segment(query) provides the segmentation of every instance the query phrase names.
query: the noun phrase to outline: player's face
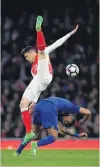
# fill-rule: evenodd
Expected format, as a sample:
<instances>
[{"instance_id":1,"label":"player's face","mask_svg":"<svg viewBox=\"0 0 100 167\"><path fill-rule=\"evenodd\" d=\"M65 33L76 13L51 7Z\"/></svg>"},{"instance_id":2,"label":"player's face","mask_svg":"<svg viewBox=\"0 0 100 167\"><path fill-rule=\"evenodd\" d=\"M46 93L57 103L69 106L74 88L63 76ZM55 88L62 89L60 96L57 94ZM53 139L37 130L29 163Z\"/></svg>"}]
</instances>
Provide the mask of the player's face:
<instances>
[{"instance_id":1,"label":"player's face","mask_svg":"<svg viewBox=\"0 0 100 167\"><path fill-rule=\"evenodd\" d=\"M36 54L35 50L31 50L27 52L24 54L24 55L27 61L30 61L28 62L33 63L35 59Z\"/></svg>"},{"instance_id":2,"label":"player's face","mask_svg":"<svg viewBox=\"0 0 100 167\"><path fill-rule=\"evenodd\" d=\"M63 122L68 125L71 123L72 123L73 119L73 116L71 115L67 116L63 116Z\"/></svg>"}]
</instances>

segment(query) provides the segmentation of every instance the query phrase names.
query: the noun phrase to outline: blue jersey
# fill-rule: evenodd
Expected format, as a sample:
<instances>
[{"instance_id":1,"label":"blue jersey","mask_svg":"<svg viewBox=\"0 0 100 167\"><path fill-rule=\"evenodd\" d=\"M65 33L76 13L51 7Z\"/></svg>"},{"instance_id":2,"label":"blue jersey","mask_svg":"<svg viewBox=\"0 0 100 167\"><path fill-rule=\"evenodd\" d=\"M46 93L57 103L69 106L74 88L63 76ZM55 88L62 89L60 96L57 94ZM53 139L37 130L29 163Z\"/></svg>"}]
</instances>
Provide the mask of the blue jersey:
<instances>
[{"instance_id":1,"label":"blue jersey","mask_svg":"<svg viewBox=\"0 0 100 167\"><path fill-rule=\"evenodd\" d=\"M56 97L51 97L41 100L36 104L33 115L33 123L38 125L42 125L43 127L47 129L51 128L55 128L54 129L58 130L58 115L62 113L69 114L79 113L80 107L74 105L68 100L62 98Z\"/></svg>"},{"instance_id":2,"label":"blue jersey","mask_svg":"<svg viewBox=\"0 0 100 167\"><path fill-rule=\"evenodd\" d=\"M79 111L80 107L73 104L68 100L64 99L65 98L55 97L50 97L45 99L41 100L43 101L47 101L50 102L55 106L58 113L63 113L68 114L79 113Z\"/></svg>"}]
</instances>

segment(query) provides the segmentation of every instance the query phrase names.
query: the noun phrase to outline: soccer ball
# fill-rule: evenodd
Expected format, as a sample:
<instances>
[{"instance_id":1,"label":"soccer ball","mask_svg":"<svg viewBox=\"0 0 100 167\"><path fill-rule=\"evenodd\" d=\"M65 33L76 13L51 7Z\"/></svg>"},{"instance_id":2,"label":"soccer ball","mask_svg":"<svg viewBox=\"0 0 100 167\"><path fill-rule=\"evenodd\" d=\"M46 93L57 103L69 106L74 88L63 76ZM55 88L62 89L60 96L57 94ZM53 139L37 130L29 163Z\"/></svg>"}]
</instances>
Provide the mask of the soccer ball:
<instances>
[{"instance_id":1,"label":"soccer ball","mask_svg":"<svg viewBox=\"0 0 100 167\"><path fill-rule=\"evenodd\" d=\"M75 64L69 64L66 68L66 74L69 76L73 76L73 77L78 75L79 71L79 69L77 65Z\"/></svg>"}]
</instances>

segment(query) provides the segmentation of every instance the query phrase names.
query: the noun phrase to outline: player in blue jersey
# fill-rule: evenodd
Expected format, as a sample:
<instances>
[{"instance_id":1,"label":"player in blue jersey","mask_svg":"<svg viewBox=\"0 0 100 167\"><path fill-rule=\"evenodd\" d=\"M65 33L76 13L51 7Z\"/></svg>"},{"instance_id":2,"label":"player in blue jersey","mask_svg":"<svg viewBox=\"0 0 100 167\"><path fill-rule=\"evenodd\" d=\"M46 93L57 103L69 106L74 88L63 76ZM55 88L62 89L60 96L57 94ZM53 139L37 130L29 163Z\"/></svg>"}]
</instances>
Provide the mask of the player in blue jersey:
<instances>
[{"instance_id":1,"label":"player in blue jersey","mask_svg":"<svg viewBox=\"0 0 100 167\"><path fill-rule=\"evenodd\" d=\"M44 145L50 144L56 141L58 136L59 126L58 118L60 118L60 122L61 122L63 126L59 128L62 133L67 133L73 136L78 137L87 136L87 134L85 133L77 134L70 131L66 126L70 125L75 119L75 114L82 114L84 115L83 119L80 120L80 124L84 124L88 119L91 114L90 110L74 105L68 100L62 98L56 97L50 97L39 101L36 105L33 114L33 129L35 133L37 133L37 129L41 126L45 129L47 129L49 135L40 140L36 142L32 142L31 156L32 155L36 155L37 148ZM22 146L18 149L16 153L18 154L22 153L19 151L23 149L26 145L25 144L24 146L22 141Z\"/></svg>"}]
</instances>

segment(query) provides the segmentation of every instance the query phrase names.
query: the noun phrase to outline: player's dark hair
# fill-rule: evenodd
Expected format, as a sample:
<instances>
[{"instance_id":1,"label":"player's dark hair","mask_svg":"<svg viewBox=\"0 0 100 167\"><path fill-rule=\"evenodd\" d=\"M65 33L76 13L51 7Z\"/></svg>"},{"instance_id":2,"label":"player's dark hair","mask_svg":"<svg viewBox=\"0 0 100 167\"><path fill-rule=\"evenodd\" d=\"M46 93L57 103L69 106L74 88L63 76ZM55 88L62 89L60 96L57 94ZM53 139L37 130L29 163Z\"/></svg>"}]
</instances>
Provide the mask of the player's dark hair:
<instances>
[{"instance_id":1,"label":"player's dark hair","mask_svg":"<svg viewBox=\"0 0 100 167\"><path fill-rule=\"evenodd\" d=\"M67 126L65 124L65 127L68 127L74 126L76 120L76 116L73 115L73 119L72 122L67 125Z\"/></svg>"},{"instance_id":2,"label":"player's dark hair","mask_svg":"<svg viewBox=\"0 0 100 167\"><path fill-rule=\"evenodd\" d=\"M27 52L33 49L33 47L32 46L28 46L24 48L23 48L21 52L22 56L23 55Z\"/></svg>"},{"instance_id":3,"label":"player's dark hair","mask_svg":"<svg viewBox=\"0 0 100 167\"><path fill-rule=\"evenodd\" d=\"M58 120L63 124L63 126L67 127L74 126L76 119L76 114L68 114L62 113L58 116ZM73 116L73 119L71 123L67 124L63 121L63 116L68 116L71 115Z\"/></svg>"}]
</instances>

